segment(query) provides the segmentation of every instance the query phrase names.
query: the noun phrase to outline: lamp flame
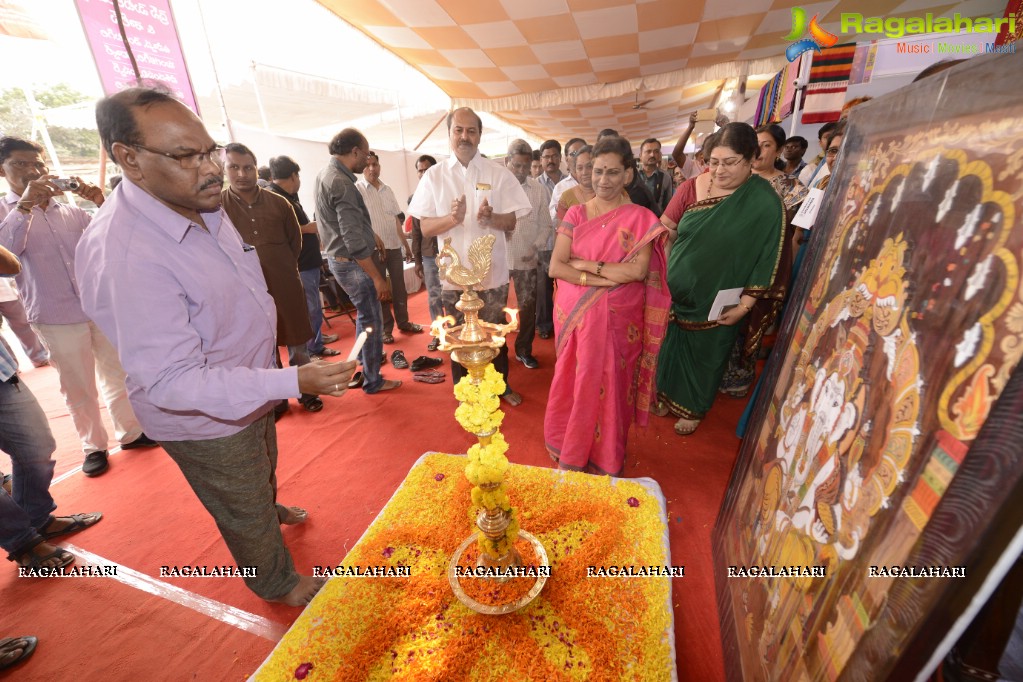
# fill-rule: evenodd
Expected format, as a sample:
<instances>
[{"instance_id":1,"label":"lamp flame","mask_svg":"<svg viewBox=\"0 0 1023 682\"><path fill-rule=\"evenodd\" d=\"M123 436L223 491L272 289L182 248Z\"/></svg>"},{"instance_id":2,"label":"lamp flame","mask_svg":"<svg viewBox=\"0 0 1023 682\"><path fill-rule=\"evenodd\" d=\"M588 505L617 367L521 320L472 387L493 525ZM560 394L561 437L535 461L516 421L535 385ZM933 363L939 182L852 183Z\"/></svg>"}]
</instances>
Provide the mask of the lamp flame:
<instances>
[{"instance_id":1,"label":"lamp flame","mask_svg":"<svg viewBox=\"0 0 1023 682\"><path fill-rule=\"evenodd\" d=\"M456 321L454 317L450 315L436 318L431 324L431 335L439 339L440 345L446 344L447 328L449 326L454 326Z\"/></svg>"},{"instance_id":2,"label":"lamp flame","mask_svg":"<svg viewBox=\"0 0 1023 682\"><path fill-rule=\"evenodd\" d=\"M508 323L501 325L493 325L492 327L497 335L495 338L503 339L507 334L518 330L518 326L519 310L506 307L502 309L508 318Z\"/></svg>"},{"instance_id":3,"label":"lamp flame","mask_svg":"<svg viewBox=\"0 0 1023 682\"><path fill-rule=\"evenodd\" d=\"M517 329L519 324L519 309L514 309L505 307L503 310L509 318L508 327L512 327Z\"/></svg>"}]
</instances>

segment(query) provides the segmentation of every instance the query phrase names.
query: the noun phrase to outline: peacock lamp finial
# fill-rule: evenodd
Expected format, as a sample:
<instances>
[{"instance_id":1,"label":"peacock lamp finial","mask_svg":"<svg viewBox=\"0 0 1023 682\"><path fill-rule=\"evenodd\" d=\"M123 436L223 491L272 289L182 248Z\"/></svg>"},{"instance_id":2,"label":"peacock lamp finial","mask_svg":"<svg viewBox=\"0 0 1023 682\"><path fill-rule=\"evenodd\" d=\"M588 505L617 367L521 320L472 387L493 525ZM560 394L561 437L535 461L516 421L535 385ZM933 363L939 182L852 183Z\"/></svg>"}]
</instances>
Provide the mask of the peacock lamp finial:
<instances>
[{"instance_id":1,"label":"peacock lamp finial","mask_svg":"<svg viewBox=\"0 0 1023 682\"><path fill-rule=\"evenodd\" d=\"M455 320L450 316L437 318L431 325L431 335L440 339L439 350L452 353L452 359L465 365L476 384L482 379L484 369L497 354L500 347L504 345L507 334L518 330L517 310L510 314L508 324L496 324L479 320L479 312L485 304L476 292L491 271L492 253L496 239L495 235L489 234L474 240L468 249L467 258L471 267L463 265L458 253L451 245L451 238L446 238L437 258L440 277L464 289L456 308L464 314L464 324L454 327Z\"/></svg>"}]
</instances>

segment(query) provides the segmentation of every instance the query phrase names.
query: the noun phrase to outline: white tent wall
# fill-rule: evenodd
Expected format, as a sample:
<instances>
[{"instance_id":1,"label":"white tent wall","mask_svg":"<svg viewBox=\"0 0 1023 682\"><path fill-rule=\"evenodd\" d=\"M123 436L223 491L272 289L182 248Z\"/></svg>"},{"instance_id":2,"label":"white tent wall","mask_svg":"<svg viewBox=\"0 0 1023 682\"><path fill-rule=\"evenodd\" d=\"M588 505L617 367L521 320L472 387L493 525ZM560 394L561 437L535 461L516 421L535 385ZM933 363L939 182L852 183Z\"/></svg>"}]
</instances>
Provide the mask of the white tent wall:
<instances>
[{"instance_id":1,"label":"white tent wall","mask_svg":"<svg viewBox=\"0 0 1023 682\"><path fill-rule=\"evenodd\" d=\"M271 134L261 129L235 124L234 129L237 141L249 147L256 155L259 165L266 165L273 156L284 155L291 157L301 168L302 184L299 193L300 201L311 219L315 210L315 178L328 162L329 156L327 146L329 141L317 142ZM414 167L415 160L421 154L417 152L375 150L381 160L381 180L391 187L403 211L407 208L407 200L418 182Z\"/></svg>"}]
</instances>

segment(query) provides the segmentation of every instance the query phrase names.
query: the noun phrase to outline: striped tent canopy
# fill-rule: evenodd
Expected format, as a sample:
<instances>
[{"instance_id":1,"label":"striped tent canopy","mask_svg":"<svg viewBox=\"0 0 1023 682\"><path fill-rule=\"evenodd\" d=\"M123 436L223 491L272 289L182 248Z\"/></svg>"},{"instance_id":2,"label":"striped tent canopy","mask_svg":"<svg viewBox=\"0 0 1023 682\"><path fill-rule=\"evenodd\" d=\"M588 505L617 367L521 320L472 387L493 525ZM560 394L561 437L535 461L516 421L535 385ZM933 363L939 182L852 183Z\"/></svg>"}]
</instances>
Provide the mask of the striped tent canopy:
<instances>
[{"instance_id":1,"label":"striped tent canopy","mask_svg":"<svg viewBox=\"0 0 1023 682\"><path fill-rule=\"evenodd\" d=\"M852 4L834 0L807 4L794 0L465 0L318 0L321 4L421 71L453 99L453 105L489 111L541 138L562 138L610 127L631 138L653 136L668 141L678 136L679 124L694 110L716 106L736 94L739 81L745 77L748 98L788 64L785 54L793 28L793 7L800 7L826 30L839 34L841 13L855 10L868 17L909 18L930 12L933 16L1002 17L1006 0L973 0L958 3L929 0L859 0ZM843 33L840 42L866 41L884 36Z\"/></svg>"}]
</instances>

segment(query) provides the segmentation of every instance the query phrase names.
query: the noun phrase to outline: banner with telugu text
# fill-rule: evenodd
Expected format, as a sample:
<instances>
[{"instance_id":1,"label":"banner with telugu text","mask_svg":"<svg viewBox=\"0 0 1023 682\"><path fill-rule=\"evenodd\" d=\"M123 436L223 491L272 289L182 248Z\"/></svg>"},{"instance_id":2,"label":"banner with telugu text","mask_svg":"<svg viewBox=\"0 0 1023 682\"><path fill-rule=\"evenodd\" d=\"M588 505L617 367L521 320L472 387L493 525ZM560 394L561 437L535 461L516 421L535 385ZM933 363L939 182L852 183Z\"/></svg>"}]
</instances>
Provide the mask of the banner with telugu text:
<instances>
[{"instance_id":1,"label":"banner with telugu text","mask_svg":"<svg viewBox=\"0 0 1023 682\"><path fill-rule=\"evenodd\" d=\"M138 66L140 79L163 86L198 115L198 107L178 38L178 34L168 0L147 0L143 3L132 0L118 0L128 44ZM136 85L136 78L128 51L119 30L113 0L75 0L85 33L96 63L104 92L109 95Z\"/></svg>"}]
</instances>

